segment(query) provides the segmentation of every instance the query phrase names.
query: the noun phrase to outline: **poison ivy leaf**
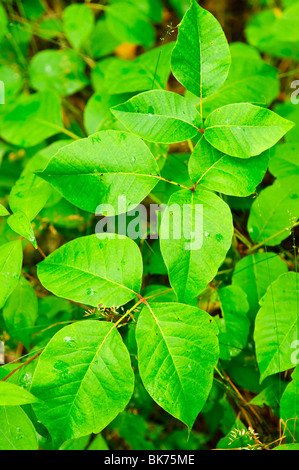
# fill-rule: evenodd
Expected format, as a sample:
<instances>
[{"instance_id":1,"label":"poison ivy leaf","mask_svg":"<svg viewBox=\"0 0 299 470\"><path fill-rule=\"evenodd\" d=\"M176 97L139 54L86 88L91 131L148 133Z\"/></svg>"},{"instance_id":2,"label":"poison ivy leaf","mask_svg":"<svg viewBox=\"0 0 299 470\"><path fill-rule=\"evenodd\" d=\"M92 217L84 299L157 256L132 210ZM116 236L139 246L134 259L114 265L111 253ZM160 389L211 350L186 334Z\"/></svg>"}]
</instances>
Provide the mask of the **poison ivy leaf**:
<instances>
[{"instance_id":1,"label":"poison ivy leaf","mask_svg":"<svg viewBox=\"0 0 299 470\"><path fill-rule=\"evenodd\" d=\"M7 220L7 222L11 229L32 243L35 248L37 248L37 244L32 226L31 225L30 221L25 213L18 211L10 216Z\"/></svg>"},{"instance_id":2,"label":"poison ivy leaf","mask_svg":"<svg viewBox=\"0 0 299 470\"><path fill-rule=\"evenodd\" d=\"M26 390L14 384L8 382L4 382L0 381L0 407L5 406L13 406L24 405L39 402L39 399L34 396Z\"/></svg>"},{"instance_id":3,"label":"poison ivy leaf","mask_svg":"<svg viewBox=\"0 0 299 470\"><path fill-rule=\"evenodd\" d=\"M299 316L298 307L298 299L299 275L293 272L289 272L282 275L268 287L267 292L260 302L261 307L256 317L254 337L256 346L256 354L262 381L268 376L293 368L294 364L292 360L293 347L294 341L298 340L298 320Z\"/></svg>"},{"instance_id":4,"label":"poison ivy leaf","mask_svg":"<svg viewBox=\"0 0 299 470\"><path fill-rule=\"evenodd\" d=\"M287 143L275 146L271 152L271 155L269 167L269 171L277 178L282 178L291 176L295 175L299 176L299 143L293 142L295 143Z\"/></svg>"},{"instance_id":5,"label":"poison ivy leaf","mask_svg":"<svg viewBox=\"0 0 299 470\"><path fill-rule=\"evenodd\" d=\"M229 156L219 151L212 146L202 137L195 147L189 162L189 170L190 176L195 183L202 185L208 189L230 195L242 197L248 196L254 192L257 186L262 180L267 170L268 162L268 153L266 152L262 155L246 160Z\"/></svg>"},{"instance_id":6,"label":"poison ivy leaf","mask_svg":"<svg viewBox=\"0 0 299 470\"><path fill-rule=\"evenodd\" d=\"M288 265L279 256L274 253L254 253L243 258L236 264L233 275L232 280L233 285L240 287L247 295L248 302L250 307L249 316L252 322L253 322L258 311L260 299L264 296L269 285L281 275L288 271Z\"/></svg>"},{"instance_id":7,"label":"poison ivy leaf","mask_svg":"<svg viewBox=\"0 0 299 470\"><path fill-rule=\"evenodd\" d=\"M222 316L216 317L217 324L219 329L219 336L220 358L224 360L230 360L232 356L237 356L242 350L246 346L249 333L250 323L247 315L249 308L246 295L242 289L236 286L228 286L223 288L219 289L218 293L220 301Z\"/></svg>"},{"instance_id":8,"label":"poison ivy leaf","mask_svg":"<svg viewBox=\"0 0 299 470\"><path fill-rule=\"evenodd\" d=\"M103 131L75 142L61 149L50 161L48 165L42 173L36 173L47 181L68 200L75 205L94 214L99 204L107 204L112 205L114 210L107 206L107 216L117 213L126 212L128 207L139 204L149 193L157 183L159 176L159 169L155 160L145 143L136 137L124 132L116 131ZM123 203L119 208L119 197Z\"/></svg>"},{"instance_id":9,"label":"poison ivy leaf","mask_svg":"<svg viewBox=\"0 0 299 470\"><path fill-rule=\"evenodd\" d=\"M97 450L95 451L104 450L109 450L109 448L105 440L101 434L98 434L93 440L89 446L87 450L91 450L92 451Z\"/></svg>"},{"instance_id":10,"label":"poison ivy leaf","mask_svg":"<svg viewBox=\"0 0 299 470\"><path fill-rule=\"evenodd\" d=\"M77 92L83 88L88 84L88 80L84 73L86 65L79 55L74 50L64 50L60 51L54 50L43 50L35 55L32 60L29 67L30 79L31 86L38 91L51 90L55 90L60 96L68 96Z\"/></svg>"},{"instance_id":11,"label":"poison ivy leaf","mask_svg":"<svg viewBox=\"0 0 299 470\"><path fill-rule=\"evenodd\" d=\"M202 188L198 188L193 192L185 190L174 193L171 197L163 216L160 232L160 239L161 251L169 273L170 282L180 302L189 302L200 293L215 276L219 267L223 261L231 243L233 232L232 216L227 204L216 195Z\"/></svg>"},{"instance_id":12,"label":"poison ivy leaf","mask_svg":"<svg viewBox=\"0 0 299 470\"><path fill-rule=\"evenodd\" d=\"M6 208L1 204L0 205L0 216L5 216L10 215Z\"/></svg>"},{"instance_id":13,"label":"poison ivy leaf","mask_svg":"<svg viewBox=\"0 0 299 470\"><path fill-rule=\"evenodd\" d=\"M29 220L33 220L48 200L52 192L51 186L46 182L31 172L29 173L23 174L12 188L9 198L10 207L16 212L22 209L22 210L27 216Z\"/></svg>"},{"instance_id":14,"label":"poison ivy leaf","mask_svg":"<svg viewBox=\"0 0 299 470\"><path fill-rule=\"evenodd\" d=\"M78 238L64 245L54 252L38 265L38 277L46 289L60 297L87 304L96 307L100 304L110 307L114 305L122 305L133 299L140 290L142 273L142 258L137 245L131 239L115 234L99 234Z\"/></svg>"},{"instance_id":15,"label":"poison ivy leaf","mask_svg":"<svg viewBox=\"0 0 299 470\"><path fill-rule=\"evenodd\" d=\"M263 190L255 200L251 208L248 224L248 231L252 239L256 242L263 242L268 246L275 246L290 235L291 231L290 227L295 223L299 216L299 182L297 176L289 176L289 177L278 180L271 186Z\"/></svg>"},{"instance_id":16,"label":"poison ivy leaf","mask_svg":"<svg viewBox=\"0 0 299 470\"><path fill-rule=\"evenodd\" d=\"M17 285L21 272L23 256L22 251L22 246L21 241L17 240L18 241L12 241L0 246L0 283L1 287L0 294L0 308L2 308L6 301Z\"/></svg>"},{"instance_id":17,"label":"poison ivy leaf","mask_svg":"<svg viewBox=\"0 0 299 470\"><path fill-rule=\"evenodd\" d=\"M230 65L230 53L227 41L219 23L210 13L202 8L193 0L191 0L191 6L185 15L179 27L179 32L177 42L172 55L172 71L175 77L185 88L201 98L204 98L212 94L223 84L227 77Z\"/></svg>"},{"instance_id":18,"label":"poison ivy leaf","mask_svg":"<svg viewBox=\"0 0 299 470\"><path fill-rule=\"evenodd\" d=\"M139 56L133 61L112 61L108 66L105 78L110 94L134 93L155 88L165 88L170 74L170 60L173 47L173 41L163 46L155 48Z\"/></svg>"},{"instance_id":19,"label":"poison ivy leaf","mask_svg":"<svg viewBox=\"0 0 299 470\"><path fill-rule=\"evenodd\" d=\"M29 351L31 340L30 332L38 316L38 304L36 295L34 290L28 282L23 278L21 278L19 283L13 292L13 294L8 299L3 309L3 316L8 333L14 338L22 342Z\"/></svg>"},{"instance_id":20,"label":"poison ivy leaf","mask_svg":"<svg viewBox=\"0 0 299 470\"><path fill-rule=\"evenodd\" d=\"M121 41L143 46L148 48L154 43L154 30L143 11L142 11L126 1L122 2L118 2L115 4L109 5L106 9L106 19L108 27L115 37Z\"/></svg>"},{"instance_id":21,"label":"poison ivy leaf","mask_svg":"<svg viewBox=\"0 0 299 470\"><path fill-rule=\"evenodd\" d=\"M176 303L152 303L143 307L138 319L136 337L137 336L139 368L141 378L147 391L158 404L169 413L187 425L191 429L197 416L206 401L212 385L213 375L213 370L217 363L218 355L217 327L208 314L197 308Z\"/></svg>"},{"instance_id":22,"label":"poison ivy leaf","mask_svg":"<svg viewBox=\"0 0 299 470\"><path fill-rule=\"evenodd\" d=\"M213 95L204 99L202 104L203 108L203 115L206 116L218 108L229 104L238 103L250 103L261 106L266 106L271 104L274 99L279 95L279 80L277 76L279 70L267 64L262 59L255 59L244 57L233 58L230 72L226 81Z\"/></svg>"},{"instance_id":23,"label":"poison ivy leaf","mask_svg":"<svg viewBox=\"0 0 299 470\"><path fill-rule=\"evenodd\" d=\"M134 382L134 377L128 352L114 324L95 321L83 321L66 327L59 331L51 340L41 355L35 372L31 388L31 392L43 401L43 404L34 405L34 409L38 418L44 423L56 444L61 445L64 441L99 432L108 425L127 404L133 392Z\"/></svg>"},{"instance_id":24,"label":"poison ivy leaf","mask_svg":"<svg viewBox=\"0 0 299 470\"><path fill-rule=\"evenodd\" d=\"M161 90L153 90L139 94L128 101L113 108L112 111L119 120L130 130L135 134L151 142L168 143L180 142L190 139L199 133L199 128L201 125L201 119L199 114L195 108L186 100L181 96L172 92Z\"/></svg>"},{"instance_id":25,"label":"poison ivy leaf","mask_svg":"<svg viewBox=\"0 0 299 470\"><path fill-rule=\"evenodd\" d=\"M51 91L32 94L28 97L24 97L19 101L3 116L0 131L1 137L5 140L15 145L26 147L31 147L40 143L44 140L58 133L62 126L60 102L59 97Z\"/></svg>"},{"instance_id":26,"label":"poison ivy leaf","mask_svg":"<svg viewBox=\"0 0 299 470\"><path fill-rule=\"evenodd\" d=\"M52 156L61 148L71 142L71 140L60 140L39 151L34 157L30 159L20 177L12 188L9 197L9 205L14 212L22 211L26 214L30 221L34 219L45 205L49 199L53 192L51 185L33 173L35 171L41 170L45 167Z\"/></svg>"},{"instance_id":27,"label":"poison ivy leaf","mask_svg":"<svg viewBox=\"0 0 299 470\"><path fill-rule=\"evenodd\" d=\"M0 450L38 450L38 444L36 432L31 422L22 408L18 406L12 407L0 406Z\"/></svg>"},{"instance_id":28,"label":"poison ivy leaf","mask_svg":"<svg viewBox=\"0 0 299 470\"><path fill-rule=\"evenodd\" d=\"M241 158L248 158L260 154L274 145L293 127L293 123L282 118L270 110L249 104L245 103L227 105L218 109L209 115L205 123L205 139L212 145L219 150L229 155Z\"/></svg>"},{"instance_id":29,"label":"poison ivy leaf","mask_svg":"<svg viewBox=\"0 0 299 470\"><path fill-rule=\"evenodd\" d=\"M88 37L92 30L94 25L94 16L91 9L87 5L81 4L73 4L66 7L63 11L62 20L63 18L63 28L66 36L69 41L74 48L77 49L82 45Z\"/></svg>"}]
</instances>

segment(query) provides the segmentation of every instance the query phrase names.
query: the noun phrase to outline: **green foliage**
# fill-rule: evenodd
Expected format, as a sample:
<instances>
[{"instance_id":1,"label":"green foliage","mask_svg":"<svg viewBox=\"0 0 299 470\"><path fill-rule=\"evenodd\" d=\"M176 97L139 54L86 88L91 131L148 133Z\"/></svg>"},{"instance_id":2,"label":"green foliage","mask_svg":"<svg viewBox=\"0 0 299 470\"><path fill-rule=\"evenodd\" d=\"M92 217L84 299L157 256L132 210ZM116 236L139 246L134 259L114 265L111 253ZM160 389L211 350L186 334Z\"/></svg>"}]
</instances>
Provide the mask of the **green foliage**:
<instances>
[{"instance_id":1,"label":"green foliage","mask_svg":"<svg viewBox=\"0 0 299 470\"><path fill-rule=\"evenodd\" d=\"M0 361L6 358L0 369L0 450L109 450L298 449L299 273L296 237L299 217L299 143L298 136L299 112L292 94L298 71L298 0L284 1L279 8L275 2L243 2L248 44L237 41L229 44L227 38L244 39L240 14L226 1L224 10L214 1L209 12L193 0L108 0L104 2L9 1L0 3L0 78L6 102L0 106Z\"/></svg>"},{"instance_id":2,"label":"green foliage","mask_svg":"<svg viewBox=\"0 0 299 470\"><path fill-rule=\"evenodd\" d=\"M94 321L86 321L65 327L54 336L43 352L36 369L30 391L44 402L33 406L38 418L46 425L56 445L60 445L67 440L84 436L92 432L98 433L115 418L128 402L132 393L134 384L134 378L128 353L117 330L113 324Z\"/></svg>"},{"instance_id":3,"label":"green foliage","mask_svg":"<svg viewBox=\"0 0 299 470\"><path fill-rule=\"evenodd\" d=\"M186 100L178 94L162 90L153 90L135 96L125 103L113 108L114 114L127 128L140 137L151 142L168 143L181 142L195 137L198 133L198 128L201 124L201 119L200 115L194 107Z\"/></svg>"},{"instance_id":4,"label":"green foliage","mask_svg":"<svg viewBox=\"0 0 299 470\"><path fill-rule=\"evenodd\" d=\"M230 65L230 54L228 44L220 25L214 17L207 11L202 8L193 0L190 8L185 15L179 29L178 39L172 55L172 71L177 80L188 90L202 99L212 94L223 84L227 77Z\"/></svg>"},{"instance_id":5,"label":"green foliage","mask_svg":"<svg viewBox=\"0 0 299 470\"><path fill-rule=\"evenodd\" d=\"M202 408L206 400L212 384L212 372L218 360L217 328L211 321L209 315L197 308L181 304L165 303L149 303L142 310L138 319L136 336L138 348L140 375L147 391L160 406L191 428L199 412ZM166 376L168 384L165 386Z\"/></svg>"},{"instance_id":6,"label":"green foliage","mask_svg":"<svg viewBox=\"0 0 299 470\"><path fill-rule=\"evenodd\" d=\"M65 244L45 259L38 267L38 276L44 286L55 295L96 307L101 304L109 307L115 305L123 305L130 301L140 291L142 272L142 261L137 245L128 238L111 234L98 234L98 238L94 235L77 239Z\"/></svg>"}]
</instances>

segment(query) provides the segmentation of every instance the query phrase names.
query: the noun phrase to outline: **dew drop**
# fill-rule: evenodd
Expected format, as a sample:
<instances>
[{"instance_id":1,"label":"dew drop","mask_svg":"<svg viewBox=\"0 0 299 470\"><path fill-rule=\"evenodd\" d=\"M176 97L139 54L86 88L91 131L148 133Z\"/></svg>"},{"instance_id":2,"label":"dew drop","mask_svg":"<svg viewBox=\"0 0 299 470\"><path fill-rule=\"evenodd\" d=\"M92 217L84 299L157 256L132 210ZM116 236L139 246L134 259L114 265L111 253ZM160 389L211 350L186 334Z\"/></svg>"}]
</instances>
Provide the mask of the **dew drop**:
<instances>
[{"instance_id":1,"label":"dew drop","mask_svg":"<svg viewBox=\"0 0 299 470\"><path fill-rule=\"evenodd\" d=\"M68 365L62 361L59 360L55 362L53 370L60 377L64 379L70 374L70 370L68 369Z\"/></svg>"},{"instance_id":2,"label":"dew drop","mask_svg":"<svg viewBox=\"0 0 299 470\"><path fill-rule=\"evenodd\" d=\"M63 338L63 341L69 346L74 346L76 343L75 338L68 336L67 336Z\"/></svg>"}]
</instances>

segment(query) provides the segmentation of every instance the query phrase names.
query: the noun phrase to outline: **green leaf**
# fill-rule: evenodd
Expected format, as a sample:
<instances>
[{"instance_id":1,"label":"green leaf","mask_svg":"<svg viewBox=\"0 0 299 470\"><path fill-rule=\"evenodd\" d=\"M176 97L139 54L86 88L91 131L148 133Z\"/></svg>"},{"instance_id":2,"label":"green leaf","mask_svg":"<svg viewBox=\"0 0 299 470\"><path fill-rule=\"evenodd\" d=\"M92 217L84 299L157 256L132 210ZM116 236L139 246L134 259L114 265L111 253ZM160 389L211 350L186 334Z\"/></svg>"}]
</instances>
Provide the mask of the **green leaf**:
<instances>
[{"instance_id":1,"label":"green leaf","mask_svg":"<svg viewBox=\"0 0 299 470\"><path fill-rule=\"evenodd\" d=\"M279 71L259 58L255 59L242 56L244 57L239 57L233 58L229 74L225 83L211 96L204 99L202 104L203 108L203 115L206 116L218 108L228 104L239 103L250 103L262 106L270 105L275 98L279 95L279 81L277 75Z\"/></svg>"},{"instance_id":2,"label":"green leaf","mask_svg":"<svg viewBox=\"0 0 299 470\"><path fill-rule=\"evenodd\" d=\"M45 205L53 192L51 185L33 173L33 171L42 170L53 155L62 147L71 142L70 140L59 140L38 152L28 163L25 168L20 177L13 186L9 195L9 204L13 212L23 211L26 214L30 221L36 217Z\"/></svg>"},{"instance_id":3,"label":"green leaf","mask_svg":"<svg viewBox=\"0 0 299 470\"><path fill-rule=\"evenodd\" d=\"M215 276L219 267L222 263L231 244L233 232L232 216L228 205L216 195L202 188L198 188L193 192L185 190L174 193L171 197L162 219L160 234L161 251L169 273L170 282L180 302L189 302L200 293ZM177 233L181 227L181 234Z\"/></svg>"},{"instance_id":4,"label":"green leaf","mask_svg":"<svg viewBox=\"0 0 299 470\"><path fill-rule=\"evenodd\" d=\"M44 140L58 133L61 129L62 125L60 101L58 95L51 90L46 92L36 93L27 97L24 97L5 113L1 124L0 133L2 138L12 144L24 147L29 147L34 146L40 143Z\"/></svg>"},{"instance_id":5,"label":"green leaf","mask_svg":"<svg viewBox=\"0 0 299 470\"><path fill-rule=\"evenodd\" d=\"M21 241L17 240L18 241L12 241L0 246L0 283L1 287L0 292L0 308L2 308L6 301L17 285L18 283L21 272L23 258L22 247Z\"/></svg>"},{"instance_id":6,"label":"green leaf","mask_svg":"<svg viewBox=\"0 0 299 470\"><path fill-rule=\"evenodd\" d=\"M1 81L3 81L5 90L4 89L5 95L5 104L12 103L16 96L21 89L23 85L23 80L22 76L19 71L12 67L5 65L0 65L0 73ZM1 99L0 103L2 103ZM1 26L0 29L1 31Z\"/></svg>"},{"instance_id":7,"label":"green leaf","mask_svg":"<svg viewBox=\"0 0 299 470\"><path fill-rule=\"evenodd\" d=\"M281 13L279 9L279 15L274 9L267 9L258 13L251 18L246 29L246 37L249 43L253 45L263 52L270 54L272 56L286 58L293 58L298 60L299 56L298 49L298 43L299 37L297 25L297 20L299 12L299 6L297 1L295 3Z\"/></svg>"},{"instance_id":8,"label":"green leaf","mask_svg":"<svg viewBox=\"0 0 299 470\"><path fill-rule=\"evenodd\" d=\"M275 106L275 110L278 114L284 118L289 120L295 123L295 125L291 131L287 133L284 140L288 143L298 142L299 140L298 130L299 122L299 110L295 99L295 103L290 102L280 103Z\"/></svg>"},{"instance_id":9,"label":"green leaf","mask_svg":"<svg viewBox=\"0 0 299 470\"><path fill-rule=\"evenodd\" d=\"M63 11L62 20L63 18L63 28L66 36L69 41L74 48L77 49L82 45L88 37L92 30L94 25L94 16L91 9L87 5L81 4L73 4L66 7Z\"/></svg>"},{"instance_id":10,"label":"green leaf","mask_svg":"<svg viewBox=\"0 0 299 470\"><path fill-rule=\"evenodd\" d=\"M293 123L282 118L270 110L249 104L245 103L240 103L225 106L216 110L210 114L205 122L205 137L207 141L217 149L231 156L242 158L248 158L260 154L274 145L293 127Z\"/></svg>"},{"instance_id":11,"label":"green leaf","mask_svg":"<svg viewBox=\"0 0 299 470\"><path fill-rule=\"evenodd\" d=\"M110 108L119 104L127 100L131 96L127 94L110 95L108 91L103 87L100 92L94 94L88 101L83 114L85 128L86 128L88 135L95 133L101 130L110 129L123 130L124 126L119 122L116 119L113 115Z\"/></svg>"},{"instance_id":12,"label":"green leaf","mask_svg":"<svg viewBox=\"0 0 299 470\"><path fill-rule=\"evenodd\" d=\"M271 450L299 450L299 444L283 444L285 445L280 445L276 447L273 449Z\"/></svg>"},{"instance_id":13,"label":"green leaf","mask_svg":"<svg viewBox=\"0 0 299 470\"><path fill-rule=\"evenodd\" d=\"M296 175L299 176L299 143L293 142L295 143L287 143L275 146L272 151L269 166L269 171L277 178L282 178Z\"/></svg>"},{"instance_id":14,"label":"green leaf","mask_svg":"<svg viewBox=\"0 0 299 470\"><path fill-rule=\"evenodd\" d=\"M0 216L5 216L10 215L7 209L1 204L0 205Z\"/></svg>"},{"instance_id":15,"label":"green leaf","mask_svg":"<svg viewBox=\"0 0 299 470\"><path fill-rule=\"evenodd\" d=\"M133 392L134 382L134 377L128 352L115 325L102 321L83 321L66 327L59 331L48 344L40 357L33 379L31 391L34 395L43 400L43 404L34 405L34 410L37 416L47 428L56 444L60 445L67 440L77 438L92 433L97 434L110 423L127 404Z\"/></svg>"},{"instance_id":16,"label":"green leaf","mask_svg":"<svg viewBox=\"0 0 299 470\"><path fill-rule=\"evenodd\" d=\"M24 405L39 402L39 399L34 396L26 390L14 384L8 382L4 382L0 381L0 407L5 406L13 406Z\"/></svg>"},{"instance_id":17,"label":"green leaf","mask_svg":"<svg viewBox=\"0 0 299 470\"><path fill-rule=\"evenodd\" d=\"M263 242L268 246L275 246L279 244L291 234L291 228L299 217L299 183L298 176L289 176L289 177L277 180L270 186L263 190L255 200L251 208L248 223L248 231L253 241L258 242Z\"/></svg>"},{"instance_id":18,"label":"green leaf","mask_svg":"<svg viewBox=\"0 0 299 470\"><path fill-rule=\"evenodd\" d=\"M134 9L138 9L142 12L150 19L154 22L159 23L162 21L162 7L161 0L125 0L125 2L125 3L133 5L136 8ZM124 0L110 0L111 5L112 4L121 4L123 7L124 1Z\"/></svg>"},{"instance_id":19,"label":"green leaf","mask_svg":"<svg viewBox=\"0 0 299 470\"><path fill-rule=\"evenodd\" d=\"M278 374L273 376L269 376L263 383L264 387L261 392L252 399L248 404L262 407L266 405L272 408L275 415L279 414L278 408L280 401L282 395L288 383L281 381L281 378Z\"/></svg>"},{"instance_id":20,"label":"green leaf","mask_svg":"<svg viewBox=\"0 0 299 470\"><path fill-rule=\"evenodd\" d=\"M21 211L18 211L10 216L7 220L7 222L11 229L15 231L18 234L25 238L32 243L35 248L37 248L37 244L32 226L26 214Z\"/></svg>"},{"instance_id":21,"label":"green leaf","mask_svg":"<svg viewBox=\"0 0 299 470\"><path fill-rule=\"evenodd\" d=\"M181 96L172 92L161 90L152 90L140 94L123 103L111 109L114 114L128 129L138 136L151 142L168 143L172 143L184 141L195 137L199 132L199 127L201 127L201 119L199 114L195 108L185 99Z\"/></svg>"},{"instance_id":22,"label":"green leaf","mask_svg":"<svg viewBox=\"0 0 299 470\"><path fill-rule=\"evenodd\" d=\"M158 404L169 413L187 425L191 429L198 414L201 410L206 401L212 385L213 377L213 370L217 363L218 353L217 327L208 314L197 308L176 303L152 303L143 307L138 319L136 337L137 336L139 368L141 378L147 391Z\"/></svg>"},{"instance_id":23,"label":"green leaf","mask_svg":"<svg viewBox=\"0 0 299 470\"><path fill-rule=\"evenodd\" d=\"M110 30L108 26L107 18L105 16L101 16L97 22L88 39L85 43L89 51L90 48L91 53L94 58L100 58L111 54L120 45L121 41L118 37L117 39ZM105 39L103 42L103 37Z\"/></svg>"},{"instance_id":24,"label":"green leaf","mask_svg":"<svg viewBox=\"0 0 299 470\"><path fill-rule=\"evenodd\" d=\"M254 192L257 186L262 180L267 170L268 162L268 153L266 152L262 155L245 160L229 156L219 151L212 146L202 137L194 149L189 162L189 171L191 179L196 183L205 187L213 191L217 191L229 195L243 197L248 196Z\"/></svg>"},{"instance_id":25,"label":"green leaf","mask_svg":"<svg viewBox=\"0 0 299 470\"><path fill-rule=\"evenodd\" d=\"M299 367L297 366L294 371L292 375L292 382L288 384L285 390L280 403L280 417L283 421L285 426L284 434L286 435L286 442L292 443L299 440L299 375Z\"/></svg>"},{"instance_id":26,"label":"green leaf","mask_svg":"<svg viewBox=\"0 0 299 470\"><path fill-rule=\"evenodd\" d=\"M92 450L90 451L97 450L95 451L104 450L109 450L109 448L105 440L101 434L98 434L93 440L89 446L87 450Z\"/></svg>"},{"instance_id":27,"label":"green leaf","mask_svg":"<svg viewBox=\"0 0 299 470\"><path fill-rule=\"evenodd\" d=\"M86 65L79 55L74 50L64 50L60 51L54 50L43 50L35 55L32 60L29 67L30 79L31 86L38 91L51 90L55 90L60 96L69 96L79 91L88 84L88 80L84 73Z\"/></svg>"},{"instance_id":28,"label":"green leaf","mask_svg":"<svg viewBox=\"0 0 299 470\"><path fill-rule=\"evenodd\" d=\"M249 333L250 323L247 315L249 308L246 294L238 286L229 286L219 289L218 293L222 312L222 317L218 316L216 319L219 330L220 359L229 360L233 357L238 355L246 345Z\"/></svg>"},{"instance_id":29,"label":"green leaf","mask_svg":"<svg viewBox=\"0 0 299 470\"><path fill-rule=\"evenodd\" d=\"M292 345L294 341L298 340L298 317L299 319L298 304L299 275L293 272L289 272L282 275L268 287L267 292L260 302L261 307L256 317L254 337L256 346L256 354L261 376L261 382L268 376L293 368L292 354L293 352Z\"/></svg>"},{"instance_id":30,"label":"green leaf","mask_svg":"<svg viewBox=\"0 0 299 470\"><path fill-rule=\"evenodd\" d=\"M124 236L113 234L99 234L78 238L62 246L54 252L38 265L38 277L46 289L58 296L95 307L101 304L107 307L115 305L122 305L133 299L140 290L142 274L142 260L140 252L136 243Z\"/></svg>"},{"instance_id":31,"label":"green leaf","mask_svg":"<svg viewBox=\"0 0 299 470\"><path fill-rule=\"evenodd\" d=\"M249 317L253 322L259 309L259 301L264 296L269 285L274 281L282 274L286 273L288 269L287 263L282 260L279 256L274 253L254 253L244 257L236 264L233 275L232 280L233 285L240 287L247 295L248 302L250 307Z\"/></svg>"},{"instance_id":32,"label":"green leaf","mask_svg":"<svg viewBox=\"0 0 299 470\"><path fill-rule=\"evenodd\" d=\"M147 196L157 183L159 176L159 169L155 160L145 143L136 137L124 132L116 131L103 131L75 142L61 149L50 161L48 165L42 173L36 173L47 181L65 197L70 202L84 210L95 213L99 204L108 204L112 205L116 213L125 212L132 204L137 205ZM107 208L107 215L114 215L114 212ZM123 207L119 207L119 198L123 199Z\"/></svg>"},{"instance_id":33,"label":"green leaf","mask_svg":"<svg viewBox=\"0 0 299 470\"><path fill-rule=\"evenodd\" d=\"M38 442L36 432L31 422L20 406L8 407L0 407L0 450L38 450Z\"/></svg>"},{"instance_id":34,"label":"green leaf","mask_svg":"<svg viewBox=\"0 0 299 470\"><path fill-rule=\"evenodd\" d=\"M1 3L0 6L0 41L5 36L7 28L8 21L7 17L6 12L3 5Z\"/></svg>"},{"instance_id":35,"label":"green leaf","mask_svg":"<svg viewBox=\"0 0 299 470\"><path fill-rule=\"evenodd\" d=\"M154 42L154 30L143 11L137 8L135 4L133 5L125 1L110 5L106 9L106 17L107 25L113 35L122 42L126 42L138 45L142 45L148 49Z\"/></svg>"},{"instance_id":36,"label":"green leaf","mask_svg":"<svg viewBox=\"0 0 299 470\"><path fill-rule=\"evenodd\" d=\"M21 278L19 283L12 294L8 299L3 309L3 316L8 333L14 338L22 342L29 351L31 341L31 328L33 327L38 316L38 304L35 292L31 285L23 278Z\"/></svg>"},{"instance_id":37,"label":"green leaf","mask_svg":"<svg viewBox=\"0 0 299 470\"><path fill-rule=\"evenodd\" d=\"M174 43L171 42L163 46L155 48L139 56L133 61L124 60L112 61L108 67L105 76L107 87L111 94L134 93L142 91L150 90L154 88L165 88L170 74L170 59Z\"/></svg>"},{"instance_id":38,"label":"green leaf","mask_svg":"<svg viewBox=\"0 0 299 470\"><path fill-rule=\"evenodd\" d=\"M29 173L23 174L12 188L9 197L9 202L11 209L15 212L21 211L26 214L29 220L32 221L44 206L52 193L52 188L48 183L34 174L30 172Z\"/></svg>"},{"instance_id":39,"label":"green leaf","mask_svg":"<svg viewBox=\"0 0 299 470\"><path fill-rule=\"evenodd\" d=\"M204 98L214 93L225 81L229 72L230 62L230 53L228 43L220 25L213 15L199 6L194 0L191 0L191 6L185 15L179 27L179 32L177 42L172 55L172 71L175 77L185 88L199 97Z\"/></svg>"}]
</instances>

